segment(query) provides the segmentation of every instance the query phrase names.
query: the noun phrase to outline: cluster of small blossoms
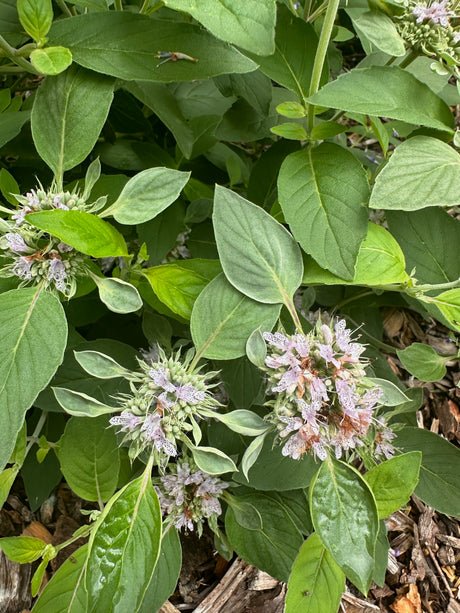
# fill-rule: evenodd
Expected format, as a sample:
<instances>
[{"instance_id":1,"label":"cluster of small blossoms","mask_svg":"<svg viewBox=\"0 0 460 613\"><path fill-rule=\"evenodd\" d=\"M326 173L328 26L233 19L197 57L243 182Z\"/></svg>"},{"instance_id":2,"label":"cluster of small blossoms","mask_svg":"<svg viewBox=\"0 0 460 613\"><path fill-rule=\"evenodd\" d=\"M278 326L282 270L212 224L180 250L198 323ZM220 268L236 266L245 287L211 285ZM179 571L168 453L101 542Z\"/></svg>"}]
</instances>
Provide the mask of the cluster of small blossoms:
<instances>
[{"instance_id":1,"label":"cluster of small blossoms","mask_svg":"<svg viewBox=\"0 0 460 613\"><path fill-rule=\"evenodd\" d=\"M210 476L197 468L190 459L182 458L174 464L168 464L167 474L160 478L156 489L159 499L162 513L173 521L177 529L185 528L186 531L194 531L195 524L201 537L204 521L207 520L211 528L216 531L218 518L222 512L221 504L219 498L229 484L214 476Z\"/></svg>"},{"instance_id":2,"label":"cluster of small blossoms","mask_svg":"<svg viewBox=\"0 0 460 613\"><path fill-rule=\"evenodd\" d=\"M209 391L215 386L208 381L215 376L215 372L200 373L196 370L189 370L191 354L181 360L180 352L168 359L160 348L157 359L147 361L138 360L142 372L129 375L132 394L121 396L123 411L110 419L110 424L120 427L119 431L125 434L123 441L130 445L130 458L137 457L141 452L146 451L154 454L156 464L161 467L165 466L170 458L178 455L180 445L189 435L199 432L198 422L201 418L201 410L214 410L221 405Z\"/></svg>"},{"instance_id":3,"label":"cluster of small blossoms","mask_svg":"<svg viewBox=\"0 0 460 613\"><path fill-rule=\"evenodd\" d=\"M41 282L69 297L75 293L77 277L85 274L85 263L89 257L75 250L69 245L27 223L27 215L34 212L58 209L65 210L73 209L80 210L85 209L85 202L74 193L67 192L55 193L54 191L46 192L41 188L32 190L24 196L16 196L20 206L7 220L2 220L0 230L3 234L0 240L1 257L5 261L0 272L0 277L19 277L21 285L36 284Z\"/></svg>"},{"instance_id":4,"label":"cluster of small blossoms","mask_svg":"<svg viewBox=\"0 0 460 613\"><path fill-rule=\"evenodd\" d=\"M387 428L382 420L374 419L374 410L383 392L366 378L365 363L360 357L365 348L362 344L353 341L345 320L336 320L327 325L319 319L314 329L308 335L300 334L289 336L279 333L264 333L263 337L272 350L265 360L270 392L276 397L267 403L273 409L267 417L276 427L280 439L283 444L282 454L298 460L308 451L323 461L327 457L328 449L334 449L336 459L342 458L343 453L364 446L374 446L373 453L377 456L391 457L394 451L391 442L395 435Z\"/></svg>"},{"instance_id":5,"label":"cluster of small blossoms","mask_svg":"<svg viewBox=\"0 0 460 613\"><path fill-rule=\"evenodd\" d=\"M445 68L460 65L460 31L457 23L459 19L455 12L452 0L444 0L427 3L416 3L411 0L405 0L403 13L394 19L399 33L413 49L420 51L429 56L437 58Z\"/></svg>"}]
</instances>

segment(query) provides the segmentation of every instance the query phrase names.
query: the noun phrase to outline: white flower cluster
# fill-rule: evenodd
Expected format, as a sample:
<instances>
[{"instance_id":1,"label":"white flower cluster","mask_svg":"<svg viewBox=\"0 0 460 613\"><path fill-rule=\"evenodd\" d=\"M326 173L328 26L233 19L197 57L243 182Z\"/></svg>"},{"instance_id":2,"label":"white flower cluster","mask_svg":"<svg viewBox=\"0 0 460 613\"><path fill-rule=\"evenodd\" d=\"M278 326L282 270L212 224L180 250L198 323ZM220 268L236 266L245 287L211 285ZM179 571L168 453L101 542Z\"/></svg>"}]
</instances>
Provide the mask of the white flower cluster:
<instances>
[{"instance_id":1,"label":"white flower cluster","mask_svg":"<svg viewBox=\"0 0 460 613\"><path fill-rule=\"evenodd\" d=\"M265 362L269 380L269 390L276 399L266 404L273 407L268 419L275 424L283 444L282 454L298 460L306 453L312 453L321 460L327 459L328 449L333 449L336 458L341 458L344 453L366 445L374 444L374 455L393 456L391 441L395 435L379 420L374 418L374 410L382 394L381 390L366 378L365 368L366 364L360 357L365 347L351 338L351 331L347 329L345 320L336 321L328 325L318 321L314 330L307 335L297 334L290 336L280 333L264 333L264 338L272 350ZM373 443L367 438L374 431Z\"/></svg>"}]
</instances>

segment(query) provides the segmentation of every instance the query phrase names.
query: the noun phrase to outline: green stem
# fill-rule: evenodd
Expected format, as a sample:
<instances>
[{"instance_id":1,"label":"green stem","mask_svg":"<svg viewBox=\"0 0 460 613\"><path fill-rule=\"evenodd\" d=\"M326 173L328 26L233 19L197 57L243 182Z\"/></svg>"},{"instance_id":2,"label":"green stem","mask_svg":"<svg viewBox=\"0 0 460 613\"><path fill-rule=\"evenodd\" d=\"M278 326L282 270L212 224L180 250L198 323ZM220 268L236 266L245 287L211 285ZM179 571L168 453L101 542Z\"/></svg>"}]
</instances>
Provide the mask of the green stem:
<instances>
[{"instance_id":1,"label":"green stem","mask_svg":"<svg viewBox=\"0 0 460 613\"><path fill-rule=\"evenodd\" d=\"M25 458L32 447L35 443L38 443L39 438L38 438L42 430L47 418L47 412L43 412L39 419L36 426L34 431L27 444L25 452Z\"/></svg>"},{"instance_id":2,"label":"green stem","mask_svg":"<svg viewBox=\"0 0 460 613\"><path fill-rule=\"evenodd\" d=\"M72 17L73 15L70 9L63 0L56 0L57 5L58 5L62 12L62 13L68 17Z\"/></svg>"},{"instance_id":3,"label":"green stem","mask_svg":"<svg viewBox=\"0 0 460 613\"><path fill-rule=\"evenodd\" d=\"M428 284L422 285L416 285L413 289L416 291L428 291L446 289L450 289L458 287L460 284L460 277L459 279L441 284L436 284L432 285Z\"/></svg>"},{"instance_id":4,"label":"green stem","mask_svg":"<svg viewBox=\"0 0 460 613\"><path fill-rule=\"evenodd\" d=\"M293 301L289 298L285 297L284 304L287 308L296 326L296 328L299 332L303 332L303 328L301 323Z\"/></svg>"},{"instance_id":5,"label":"green stem","mask_svg":"<svg viewBox=\"0 0 460 613\"><path fill-rule=\"evenodd\" d=\"M115 0L114 2L115 10L119 11L123 11L123 9L122 0Z\"/></svg>"},{"instance_id":6,"label":"green stem","mask_svg":"<svg viewBox=\"0 0 460 613\"><path fill-rule=\"evenodd\" d=\"M22 50L18 50L13 47L0 35L0 51L3 51L6 56L14 63L24 69L23 71L29 72L38 75L42 75L39 71L33 67L31 63L27 61L24 57L21 57L20 52Z\"/></svg>"},{"instance_id":7,"label":"green stem","mask_svg":"<svg viewBox=\"0 0 460 613\"><path fill-rule=\"evenodd\" d=\"M362 292L361 292L341 301L334 307L333 312L334 313L338 310L340 309L347 304L360 299L363 297L374 294L374 290L367 290Z\"/></svg>"},{"instance_id":8,"label":"green stem","mask_svg":"<svg viewBox=\"0 0 460 613\"><path fill-rule=\"evenodd\" d=\"M314 2L314 0L305 0L305 2L303 16L306 21L308 21L310 16L312 7Z\"/></svg>"},{"instance_id":9,"label":"green stem","mask_svg":"<svg viewBox=\"0 0 460 613\"><path fill-rule=\"evenodd\" d=\"M205 346L195 353L195 355L192 360L189 366L188 371L190 373L194 372L193 371L196 367L199 361L202 357L203 353L207 346L205 344Z\"/></svg>"},{"instance_id":10,"label":"green stem","mask_svg":"<svg viewBox=\"0 0 460 613\"><path fill-rule=\"evenodd\" d=\"M326 59L327 51L335 20L340 0L329 0L315 57L309 91L309 96L313 95L318 91L320 83L324 65ZM311 132L314 122L315 106L308 103L308 123L309 133Z\"/></svg>"},{"instance_id":11,"label":"green stem","mask_svg":"<svg viewBox=\"0 0 460 613\"><path fill-rule=\"evenodd\" d=\"M314 22L326 9L328 4L328 0L325 0L308 18L308 22Z\"/></svg>"},{"instance_id":12,"label":"green stem","mask_svg":"<svg viewBox=\"0 0 460 613\"><path fill-rule=\"evenodd\" d=\"M144 0L144 1L141 7L139 12L142 14L146 14L150 3L150 0Z\"/></svg>"},{"instance_id":13,"label":"green stem","mask_svg":"<svg viewBox=\"0 0 460 613\"><path fill-rule=\"evenodd\" d=\"M4 74L6 75L11 74L15 74L24 73L24 69L18 66L0 66L0 74Z\"/></svg>"},{"instance_id":14,"label":"green stem","mask_svg":"<svg viewBox=\"0 0 460 613\"><path fill-rule=\"evenodd\" d=\"M399 68L405 68L411 64L419 55L419 53L415 50L411 50L402 60L398 65Z\"/></svg>"}]
</instances>

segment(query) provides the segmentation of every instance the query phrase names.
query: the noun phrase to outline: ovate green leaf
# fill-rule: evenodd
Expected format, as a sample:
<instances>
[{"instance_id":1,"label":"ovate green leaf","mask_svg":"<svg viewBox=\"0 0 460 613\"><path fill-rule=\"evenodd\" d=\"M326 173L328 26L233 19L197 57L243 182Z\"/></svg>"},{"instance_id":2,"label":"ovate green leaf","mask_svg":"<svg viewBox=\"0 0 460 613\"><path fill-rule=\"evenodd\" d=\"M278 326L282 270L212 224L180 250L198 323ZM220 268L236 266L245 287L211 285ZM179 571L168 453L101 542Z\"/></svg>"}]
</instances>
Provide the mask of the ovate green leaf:
<instances>
[{"instance_id":1,"label":"ovate green leaf","mask_svg":"<svg viewBox=\"0 0 460 613\"><path fill-rule=\"evenodd\" d=\"M72 62L72 54L66 47L48 47L43 49L34 49L29 57L31 62L41 73L48 75L56 75L62 72L68 68Z\"/></svg>"},{"instance_id":2,"label":"ovate green leaf","mask_svg":"<svg viewBox=\"0 0 460 613\"><path fill-rule=\"evenodd\" d=\"M53 18L52 0L17 0L17 9L20 21L27 33L33 38L35 42L43 42L51 26Z\"/></svg>"},{"instance_id":3,"label":"ovate green leaf","mask_svg":"<svg viewBox=\"0 0 460 613\"><path fill-rule=\"evenodd\" d=\"M0 335L2 339L0 354L0 469L4 468L14 448L17 435L23 423L25 414L33 403L38 394L49 382L62 361L67 339L67 325L65 315L61 304L55 296L39 288L15 289L0 295Z\"/></svg>"},{"instance_id":4,"label":"ovate green leaf","mask_svg":"<svg viewBox=\"0 0 460 613\"><path fill-rule=\"evenodd\" d=\"M208 29L217 37L260 55L271 55L274 51L274 31L276 11L276 4L274 0L165 0L165 5L173 9L187 12Z\"/></svg>"},{"instance_id":5,"label":"ovate green leaf","mask_svg":"<svg viewBox=\"0 0 460 613\"><path fill-rule=\"evenodd\" d=\"M295 291L299 286L302 278L303 266L300 249L288 231L260 207L253 204L228 189L216 185L213 220L218 250L224 272L230 283L245 295L264 303L281 303L291 299Z\"/></svg>"},{"instance_id":6,"label":"ovate green leaf","mask_svg":"<svg viewBox=\"0 0 460 613\"><path fill-rule=\"evenodd\" d=\"M86 500L105 502L110 498L116 489L120 464L117 439L114 428L109 427L108 420L105 416L93 419L73 417L68 421L63 435L60 441L59 458L63 475L71 488L77 495Z\"/></svg>"},{"instance_id":7,"label":"ovate green leaf","mask_svg":"<svg viewBox=\"0 0 460 613\"><path fill-rule=\"evenodd\" d=\"M397 119L412 124L421 125L451 132L453 128L453 116L448 106L426 85L417 80L412 74L398 67L386 67L375 66L368 68L355 68L326 85L308 100L315 105L335 108L346 111Z\"/></svg>"},{"instance_id":8,"label":"ovate green leaf","mask_svg":"<svg viewBox=\"0 0 460 613\"><path fill-rule=\"evenodd\" d=\"M191 447L191 451L195 462L200 469L206 473L213 475L218 475L236 470L236 466L231 458L229 457L223 452L217 449L210 447Z\"/></svg>"},{"instance_id":9,"label":"ovate green leaf","mask_svg":"<svg viewBox=\"0 0 460 613\"><path fill-rule=\"evenodd\" d=\"M460 180L460 155L451 147L438 139L426 136L417 136L407 140L396 148L388 163L377 176L369 204L370 208L411 211L433 206L449 207L459 203L458 187Z\"/></svg>"},{"instance_id":10,"label":"ovate green leaf","mask_svg":"<svg viewBox=\"0 0 460 613\"><path fill-rule=\"evenodd\" d=\"M100 13L91 13L55 22L50 32L50 44L68 47L72 53L75 62L92 70L127 80L161 81L166 82L188 80L203 79L221 74L250 72L258 68L256 64L229 45L216 39L202 28L185 22L157 19L127 11L113 11ZM158 57L159 52L174 52L175 50L193 59L169 60L159 66L163 59Z\"/></svg>"},{"instance_id":11,"label":"ovate green leaf","mask_svg":"<svg viewBox=\"0 0 460 613\"><path fill-rule=\"evenodd\" d=\"M404 39L399 35L395 25L388 15L379 10L370 11L366 11L355 17L352 9L349 13L355 28L360 36L361 32L365 37L375 48L393 56L399 57L405 55L405 48Z\"/></svg>"},{"instance_id":12,"label":"ovate green leaf","mask_svg":"<svg viewBox=\"0 0 460 613\"><path fill-rule=\"evenodd\" d=\"M350 580L366 595L373 575L375 544L379 528L376 504L371 491L359 473L348 465L328 458L322 465L310 489L310 508L314 526L326 548Z\"/></svg>"},{"instance_id":13,"label":"ovate green leaf","mask_svg":"<svg viewBox=\"0 0 460 613\"><path fill-rule=\"evenodd\" d=\"M142 299L138 291L134 286L127 282L117 278L109 278L92 275L92 279L96 283L101 301L113 312L123 314L135 312L142 307Z\"/></svg>"},{"instance_id":14,"label":"ovate green leaf","mask_svg":"<svg viewBox=\"0 0 460 613\"><path fill-rule=\"evenodd\" d=\"M310 257L304 257L304 268L303 283L310 285L324 284L329 285L349 285L378 286L404 283L408 278L405 268L405 260L403 252L397 242L386 229L373 223L369 223L367 236L362 243L359 251L353 280L347 281L322 268Z\"/></svg>"},{"instance_id":15,"label":"ovate green leaf","mask_svg":"<svg viewBox=\"0 0 460 613\"><path fill-rule=\"evenodd\" d=\"M271 305L255 302L235 289L226 279L224 275L220 274L202 291L194 305L191 317L191 334L197 350L202 352L203 357L222 360L236 358L245 354L246 342L253 331L260 327L265 331L271 330L279 316L280 305Z\"/></svg>"},{"instance_id":16,"label":"ovate green leaf","mask_svg":"<svg viewBox=\"0 0 460 613\"><path fill-rule=\"evenodd\" d=\"M97 417L106 414L115 412L118 409L104 404L86 394L69 389L54 386L53 391L57 401L64 410L71 415L79 417Z\"/></svg>"},{"instance_id":17,"label":"ovate green leaf","mask_svg":"<svg viewBox=\"0 0 460 613\"><path fill-rule=\"evenodd\" d=\"M414 493L428 505L445 514L460 517L460 498L458 494L460 487L460 450L443 438L429 431L414 427L405 427L398 435L394 442L395 446L401 448L405 451L422 451L422 456L419 481Z\"/></svg>"},{"instance_id":18,"label":"ovate green leaf","mask_svg":"<svg viewBox=\"0 0 460 613\"><path fill-rule=\"evenodd\" d=\"M446 359L439 355L431 346L420 343L413 343L404 350L397 350L398 357L406 370L423 382L434 382L443 378L446 373Z\"/></svg>"},{"instance_id":19,"label":"ovate green leaf","mask_svg":"<svg viewBox=\"0 0 460 613\"><path fill-rule=\"evenodd\" d=\"M278 181L279 197L284 215L296 239L305 250L324 268L345 279L350 280L355 276L355 266L361 244L367 232L368 216L364 205L368 202L369 188L364 168L349 151L335 144L325 143L318 147L290 154L282 164Z\"/></svg>"},{"instance_id":20,"label":"ovate green leaf","mask_svg":"<svg viewBox=\"0 0 460 613\"><path fill-rule=\"evenodd\" d=\"M374 494L380 519L384 519L394 512L399 509L408 501L418 482L420 468L422 457L420 452L412 452L397 456L392 458L378 465L365 474L364 478Z\"/></svg>"},{"instance_id":21,"label":"ovate green leaf","mask_svg":"<svg viewBox=\"0 0 460 613\"><path fill-rule=\"evenodd\" d=\"M90 538L88 560L85 581L88 597L87 613L125 613L129 611L137 611L140 607L146 590L151 580L159 554L161 542L162 526L160 506L151 479L149 466L143 475L131 482L113 497L106 506Z\"/></svg>"},{"instance_id":22,"label":"ovate green leaf","mask_svg":"<svg viewBox=\"0 0 460 613\"><path fill-rule=\"evenodd\" d=\"M22 537L8 537L0 539L0 547L8 558L13 561L23 563L29 563L39 559L47 544L42 540L38 538L24 536Z\"/></svg>"},{"instance_id":23,"label":"ovate green leaf","mask_svg":"<svg viewBox=\"0 0 460 613\"><path fill-rule=\"evenodd\" d=\"M136 175L128 181L115 203L105 210L101 216L104 217L110 215L121 224L131 225L143 223L155 217L176 200L189 178L191 173L161 167L146 169Z\"/></svg>"},{"instance_id":24,"label":"ovate green leaf","mask_svg":"<svg viewBox=\"0 0 460 613\"><path fill-rule=\"evenodd\" d=\"M286 598L285 613L337 613L342 594L345 588L345 575L321 542L319 537L315 532L303 544L293 566L289 580Z\"/></svg>"},{"instance_id":25,"label":"ovate green leaf","mask_svg":"<svg viewBox=\"0 0 460 613\"><path fill-rule=\"evenodd\" d=\"M39 154L57 176L62 176L63 172L72 168L85 159L95 145L108 114L113 96L114 79L104 76L98 75L78 67L71 66L68 70L56 76L49 76L37 91L31 116L33 140ZM62 22L73 22L73 18Z\"/></svg>"},{"instance_id":26,"label":"ovate green leaf","mask_svg":"<svg viewBox=\"0 0 460 613\"><path fill-rule=\"evenodd\" d=\"M27 221L33 225L59 238L79 251L93 257L128 256L127 247L123 236L109 223L92 214L81 211L55 209L33 213L29 213Z\"/></svg>"}]
</instances>

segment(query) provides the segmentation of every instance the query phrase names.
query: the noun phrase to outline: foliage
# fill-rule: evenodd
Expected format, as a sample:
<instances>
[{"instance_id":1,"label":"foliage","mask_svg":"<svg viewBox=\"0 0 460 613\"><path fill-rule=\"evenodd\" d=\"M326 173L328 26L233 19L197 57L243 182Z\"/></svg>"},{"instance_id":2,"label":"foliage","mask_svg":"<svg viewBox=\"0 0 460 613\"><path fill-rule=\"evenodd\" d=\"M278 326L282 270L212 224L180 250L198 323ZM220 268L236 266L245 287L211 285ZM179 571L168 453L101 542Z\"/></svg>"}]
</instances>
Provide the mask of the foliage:
<instances>
[{"instance_id":1,"label":"foliage","mask_svg":"<svg viewBox=\"0 0 460 613\"><path fill-rule=\"evenodd\" d=\"M460 19L451 0L428 4L407 0L372 3L275 0L114 0L7 0L0 5L0 193L0 328L3 339L0 381L0 498L3 505L17 476L22 476L32 509L45 499L61 476L85 503L81 527L68 542L55 547L32 537L0 538L0 548L12 560L24 563L41 559L30 586L36 597L46 568L61 549L82 536L89 540L57 571L35 601L33 611L131 613L158 610L174 589L182 562L178 531L213 531L218 550L229 559L233 552L288 584L286 612L336 613L347 578L365 595L372 580L382 581L388 544L383 519L407 503L412 492L441 512L460 516L458 499L460 451L435 434L406 424L422 402L421 388L405 389L387 366L384 353L396 353L405 369L421 381L433 382L445 376L447 363L460 357L453 337L460 329L459 199L459 140L451 107L459 103ZM397 351L383 342L380 308L396 304L437 320L451 331L452 349L445 356L418 342Z\"/></svg>"}]
</instances>

